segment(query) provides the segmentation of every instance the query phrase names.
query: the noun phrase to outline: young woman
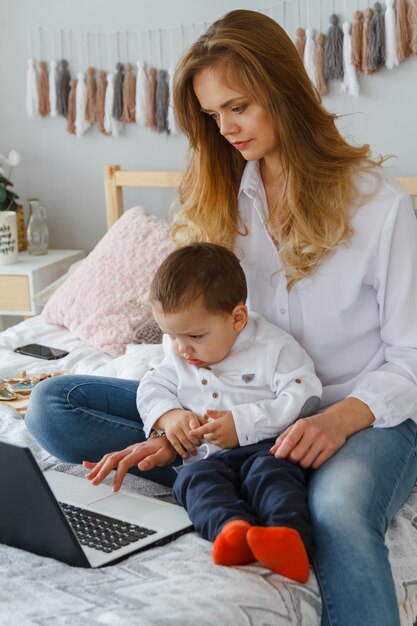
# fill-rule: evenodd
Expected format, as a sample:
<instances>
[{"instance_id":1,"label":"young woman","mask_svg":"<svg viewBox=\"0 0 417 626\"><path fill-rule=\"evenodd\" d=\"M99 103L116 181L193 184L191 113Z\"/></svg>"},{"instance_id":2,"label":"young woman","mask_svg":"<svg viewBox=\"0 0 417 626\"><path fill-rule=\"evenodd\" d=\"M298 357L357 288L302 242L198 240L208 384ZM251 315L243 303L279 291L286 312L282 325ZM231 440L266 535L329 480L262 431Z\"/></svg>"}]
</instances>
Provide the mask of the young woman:
<instances>
[{"instance_id":1,"label":"young woman","mask_svg":"<svg viewBox=\"0 0 417 626\"><path fill-rule=\"evenodd\" d=\"M316 543L315 567L323 598L322 624L400 625L397 603L384 537L388 524L407 497L417 478L417 225L409 196L385 178L380 161L371 160L368 146L352 147L339 135L333 115L324 110L290 39L275 21L255 11L235 10L212 25L187 51L176 70L174 101L178 120L190 143L190 159L180 190L181 207L173 229L178 241L207 240L233 249L240 258L248 280L249 307L293 334L313 359L324 389L320 413L297 421L279 436L273 449L275 455L314 470L308 488ZM119 487L127 470L137 465L142 472L163 464L167 483L174 452L162 437L144 441L135 404L136 385L132 382L65 377L37 385L25 421L46 449L69 461L98 460L107 450L117 450L96 463L87 463L92 481L98 483L116 467L115 487Z\"/></svg>"}]
</instances>

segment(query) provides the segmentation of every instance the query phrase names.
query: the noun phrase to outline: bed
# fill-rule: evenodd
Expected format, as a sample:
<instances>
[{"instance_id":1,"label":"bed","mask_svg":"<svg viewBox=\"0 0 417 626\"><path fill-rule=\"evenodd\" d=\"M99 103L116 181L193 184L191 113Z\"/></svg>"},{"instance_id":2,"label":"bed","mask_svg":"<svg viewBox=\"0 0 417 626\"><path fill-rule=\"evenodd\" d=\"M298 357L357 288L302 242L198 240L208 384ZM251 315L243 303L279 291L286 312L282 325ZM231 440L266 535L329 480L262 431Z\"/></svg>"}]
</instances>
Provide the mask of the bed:
<instances>
[{"instance_id":1,"label":"bed","mask_svg":"<svg viewBox=\"0 0 417 626\"><path fill-rule=\"evenodd\" d=\"M224 568L211 563L211 545L192 532L170 543L132 556L118 564L98 570L81 570L4 545L0 545L0 599L1 623L33 625L101 624L147 626L183 625L261 626L282 624L305 626L319 626L321 605L317 580L312 572L306 585L289 581L258 565ZM178 172L129 172L109 165L105 170L106 207L109 230L90 255L58 285L51 286L43 313L0 333L0 378L10 378L24 371L28 375L60 371L100 375L111 375L140 379L149 361L162 350L158 340L150 331L150 314L143 302L150 278L162 255L170 251L167 222L137 207L123 212L123 189L128 186L176 188L181 178ZM387 542L395 578L402 626L417 626L417 486L387 531ZM14 406L1 402L0 407L0 437L30 446L41 468L85 475L82 467L63 463L42 450L25 428L24 419ZM68 350L69 354L58 362L38 360L12 352L16 346L36 342ZM127 476L126 487L166 499L171 497L169 489L147 480ZM412 180L401 181L410 192L414 189Z\"/></svg>"}]
</instances>

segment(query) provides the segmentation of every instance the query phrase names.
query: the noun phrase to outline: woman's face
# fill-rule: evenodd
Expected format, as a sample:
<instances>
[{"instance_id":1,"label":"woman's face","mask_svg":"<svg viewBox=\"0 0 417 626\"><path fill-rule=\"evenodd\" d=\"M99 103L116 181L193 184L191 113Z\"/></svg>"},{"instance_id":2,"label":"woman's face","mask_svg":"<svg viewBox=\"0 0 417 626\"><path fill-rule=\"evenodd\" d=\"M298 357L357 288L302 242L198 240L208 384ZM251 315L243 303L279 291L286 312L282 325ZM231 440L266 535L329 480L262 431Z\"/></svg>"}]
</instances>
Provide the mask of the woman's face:
<instances>
[{"instance_id":1,"label":"woman's face","mask_svg":"<svg viewBox=\"0 0 417 626\"><path fill-rule=\"evenodd\" d=\"M215 67L204 69L193 77L193 88L203 112L215 120L221 133L242 155L248 161L278 156L278 145L270 114L235 84L231 84L227 79L227 74L220 68Z\"/></svg>"}]
</instances>

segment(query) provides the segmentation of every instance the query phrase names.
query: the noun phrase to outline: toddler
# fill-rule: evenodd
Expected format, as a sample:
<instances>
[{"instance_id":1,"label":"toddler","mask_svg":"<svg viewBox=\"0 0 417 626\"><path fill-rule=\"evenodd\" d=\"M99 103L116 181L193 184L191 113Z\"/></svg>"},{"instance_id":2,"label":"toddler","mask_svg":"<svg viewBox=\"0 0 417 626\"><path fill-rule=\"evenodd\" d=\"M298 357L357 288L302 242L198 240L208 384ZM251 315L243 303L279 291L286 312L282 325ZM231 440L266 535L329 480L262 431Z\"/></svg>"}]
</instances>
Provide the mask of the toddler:
<instances>
[{"instance_id":1,"label":"toddler","mask_svg":"<svg viewBox=\"0 0 417 626\"><path fill-rule=\"evenodd\" d=\"M186 508L196 530L205 538L214 542L212 555L215 563L225 565L246 564L258 560L276 572L303 583L308 579L312 539L306 495L304 470L300 466L274 457L269 452L277 435L298 418L315 413L319 407L322 388L310 358L293 337L257 314L249 312L245 304L247 293L245 275L236 256L225 248L214 244L198 243L181 248L170 254L158 269L151 286L150 299L155 319L163 331L164 356L151 364L138 389L138 406L147 436L166 436L183 460L173 489L176 500Z\"/></svg>"}]
</instances>

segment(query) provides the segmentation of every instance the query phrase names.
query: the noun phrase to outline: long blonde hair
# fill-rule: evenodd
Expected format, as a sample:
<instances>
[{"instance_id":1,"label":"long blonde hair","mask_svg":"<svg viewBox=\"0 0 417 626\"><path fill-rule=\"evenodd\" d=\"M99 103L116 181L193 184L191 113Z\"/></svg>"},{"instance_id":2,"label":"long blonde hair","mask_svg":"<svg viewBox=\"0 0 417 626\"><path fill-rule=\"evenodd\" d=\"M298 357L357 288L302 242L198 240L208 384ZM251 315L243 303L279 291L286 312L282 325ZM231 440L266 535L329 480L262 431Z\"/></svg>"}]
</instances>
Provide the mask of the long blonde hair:
<instances>
[{"instance_id":1,"label":"long blonde hair","mask_svg":"<svg viewBox=\"0 0 417 626\"><path fill-rule=\"evenodd\" d=\"M237 198L241 178L246 162L238 151L220 134L215 119L202 112L193 88L193 77L206 68L218 67L225 68L242 91L270 113L285 170L285 188L282 198L270 208L269 229L285 262L288 288L317 267L331 250L352 236L352 229L347 209L357 195L352 176L359 171L371 170L381 163L371 159L369 145L351 146L340 134L335 123L335 116L324 109L293 44L283 29L272 19L260 13L247 10L234 10L214 23L185 53L176 69L173 92L174 107L179 124L189 140L190 147L188 164L179 191L180 209L174 220L173 228L174 238L183 241L208 241L232 248L237 233L247 234L238 217Z\"/></svg>"}]
</instances>

